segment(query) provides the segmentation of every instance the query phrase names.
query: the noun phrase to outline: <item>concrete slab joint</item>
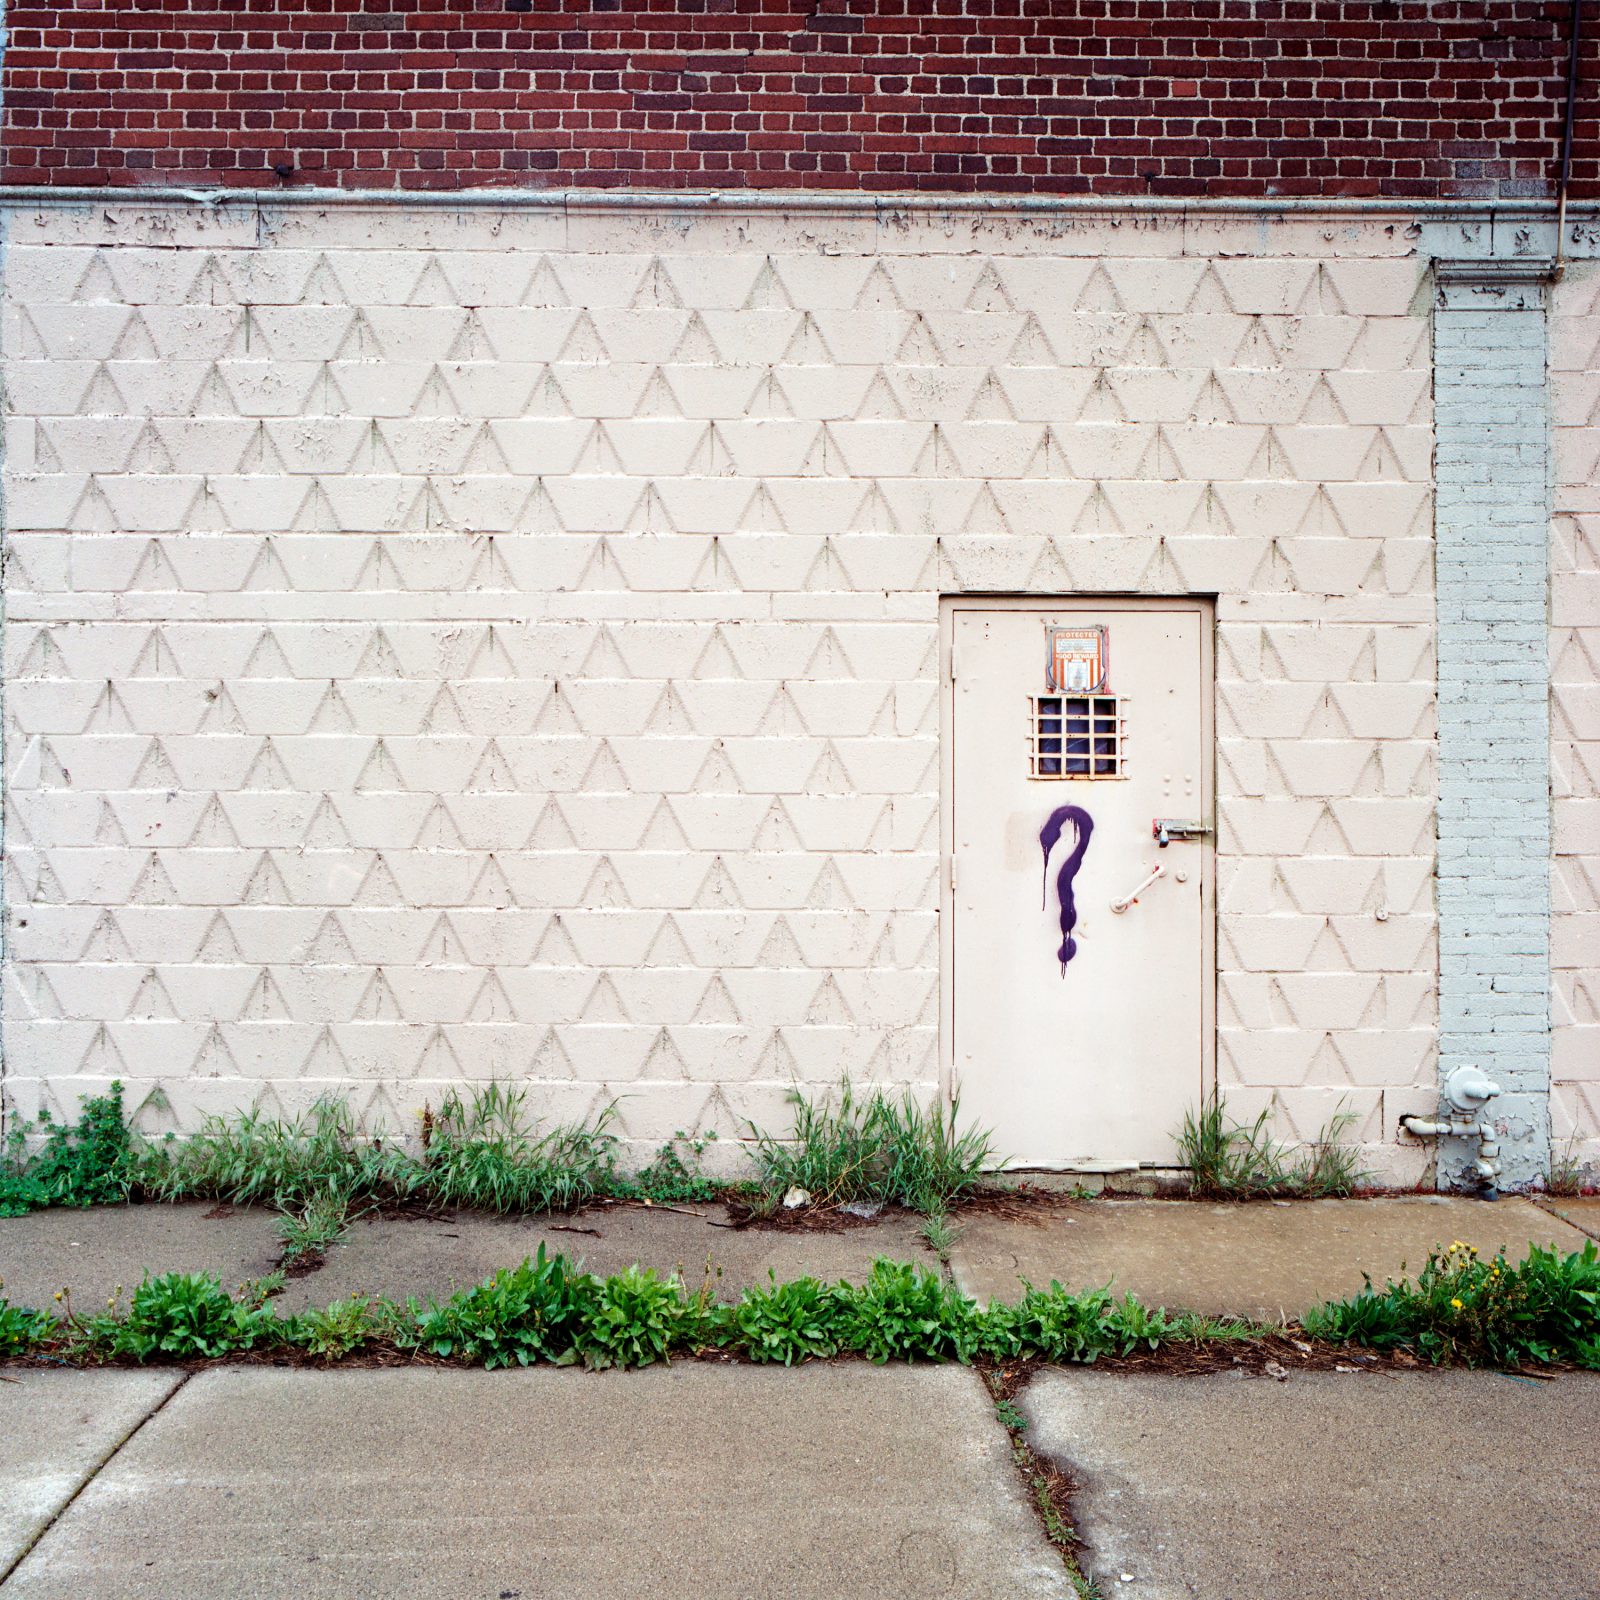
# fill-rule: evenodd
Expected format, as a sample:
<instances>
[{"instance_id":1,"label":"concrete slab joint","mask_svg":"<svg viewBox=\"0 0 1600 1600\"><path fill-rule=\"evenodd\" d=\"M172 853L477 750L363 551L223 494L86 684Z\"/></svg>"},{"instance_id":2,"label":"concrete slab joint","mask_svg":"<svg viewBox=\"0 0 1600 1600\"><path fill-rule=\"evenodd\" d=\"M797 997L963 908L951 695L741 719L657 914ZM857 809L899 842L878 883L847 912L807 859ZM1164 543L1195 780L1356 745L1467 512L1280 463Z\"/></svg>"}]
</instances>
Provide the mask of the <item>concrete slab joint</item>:
<instances>
[{"instance_id":1,"label":"concrete slab joint","mask_svg":"<svg viewBox=\"0 0 1600 1600\"><path fill-rule=\"evenodd\" d=\"M1434 260L1434 364L1439 712L1438 901L1440 954L1440 1083L1463 1064L1478 1064L1501 1088L1488 1110L1500 1140L1501 1187L1528 1188L1544 1181L1550 1166L1551 957L1549 640L1549 536L1551 512L1546 306L1550 262L1527 229L1492 238L1489 249ZM1475 1187L1475 1140L1442 1139L1436 1175L1439 1188Z\"/></svg>"}]
</instances>

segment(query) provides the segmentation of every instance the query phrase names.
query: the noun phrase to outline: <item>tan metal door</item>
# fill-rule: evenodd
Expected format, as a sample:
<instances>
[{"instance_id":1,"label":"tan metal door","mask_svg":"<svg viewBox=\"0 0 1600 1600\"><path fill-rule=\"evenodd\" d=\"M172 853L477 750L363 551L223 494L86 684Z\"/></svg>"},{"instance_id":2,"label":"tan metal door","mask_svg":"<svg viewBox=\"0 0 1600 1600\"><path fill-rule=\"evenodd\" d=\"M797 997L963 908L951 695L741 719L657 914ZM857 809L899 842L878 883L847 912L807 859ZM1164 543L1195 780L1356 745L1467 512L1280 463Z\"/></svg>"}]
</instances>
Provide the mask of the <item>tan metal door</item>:
<instances>
[{"instance_id":1,"label":"tan metal door","mask_svg":"<svg viewBox=\"0 0 1600 1600\"><path fill-rule=\"evenodd\" d=\"M1174 1163L1174 1133L1212 1073L1213 857L1213 816L1211 613L1207 601L1111 601L1019 606L993 601L947 602L947 843L951 853L946 901L950 1062L963 1116L994 1130L998 1153L1017 1166L1110 1168ZM1152 833L1157 820L1196 825L1195 832L1169 826L1164 847Z\"/></svg>"}]
</instances>

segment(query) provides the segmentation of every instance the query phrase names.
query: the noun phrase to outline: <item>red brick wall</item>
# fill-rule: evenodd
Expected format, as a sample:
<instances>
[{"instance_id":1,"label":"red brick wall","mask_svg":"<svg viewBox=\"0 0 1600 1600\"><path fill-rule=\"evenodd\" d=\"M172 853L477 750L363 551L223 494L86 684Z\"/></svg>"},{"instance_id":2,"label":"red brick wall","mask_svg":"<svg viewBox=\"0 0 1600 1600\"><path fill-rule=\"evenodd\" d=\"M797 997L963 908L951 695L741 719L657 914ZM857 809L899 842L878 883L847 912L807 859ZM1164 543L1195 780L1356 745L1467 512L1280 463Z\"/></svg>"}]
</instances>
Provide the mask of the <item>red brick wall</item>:
<instances>
[{"instance_id":1,"label":"red brick wall","mask_svg":"<svg viewBox=\"0 0 1600 1600\"><path fill-rule=\"evenodd\" d=\"M306 184L443 189L487 185L695 188L736 186L1062 193L1516 196L1551 192L1560 125L1568 0L813 0L808 6L768 0L588 0L588 4L427 0L10 0L4 82L4 181L31 184ZM1600 193L1593 103L1600 16L1591 23L1576 194Z\"/></svg>"}]
</instances>

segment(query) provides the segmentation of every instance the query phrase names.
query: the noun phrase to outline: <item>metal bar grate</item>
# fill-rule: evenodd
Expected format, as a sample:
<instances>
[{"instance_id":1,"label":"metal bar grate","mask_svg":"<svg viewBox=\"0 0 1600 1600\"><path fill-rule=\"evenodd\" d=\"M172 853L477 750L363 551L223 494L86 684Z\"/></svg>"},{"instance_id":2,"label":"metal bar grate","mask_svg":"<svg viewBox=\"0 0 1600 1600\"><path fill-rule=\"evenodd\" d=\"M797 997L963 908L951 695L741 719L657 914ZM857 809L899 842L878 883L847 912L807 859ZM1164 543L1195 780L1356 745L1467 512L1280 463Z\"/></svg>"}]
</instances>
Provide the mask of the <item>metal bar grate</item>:
<instances>
[{"instance_id":1,"label":"metal bar grate","mask_svg":"<svg viewBox=\"0 0 1600 1600\"><path fill-rule=\"evenodd\" d=\"M1112 695L1039 695L1030 697L1029 777L1042 780L1119 779L1125 778L1126 724L1122 698Z\"/></svg>"}]
</instances>

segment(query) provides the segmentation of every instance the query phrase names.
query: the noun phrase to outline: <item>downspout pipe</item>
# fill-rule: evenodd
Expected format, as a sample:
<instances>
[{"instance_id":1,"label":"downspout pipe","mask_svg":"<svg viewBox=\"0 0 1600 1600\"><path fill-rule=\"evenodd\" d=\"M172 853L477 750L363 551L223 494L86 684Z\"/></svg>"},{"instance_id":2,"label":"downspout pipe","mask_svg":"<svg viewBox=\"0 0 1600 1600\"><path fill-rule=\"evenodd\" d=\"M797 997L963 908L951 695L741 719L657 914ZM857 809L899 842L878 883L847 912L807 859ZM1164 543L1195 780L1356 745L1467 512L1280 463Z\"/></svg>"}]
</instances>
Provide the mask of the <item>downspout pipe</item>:
<instances>
[{"instance_id":1,"label":"downspout pipe","mask_svg":"<svg viewBox=\"0 0 1600 1600\"><path fill-rule=\"evenodd\" d=\"M1557 185L1556 248L1550 277L1552 282L1561 280L1565 269L1565 230L1575 132L1576 106L1579 72L1582 8L1582 0L1571 0L1568 59L1566 76L1564 117Z\"/></svg>"}]
</instances>

